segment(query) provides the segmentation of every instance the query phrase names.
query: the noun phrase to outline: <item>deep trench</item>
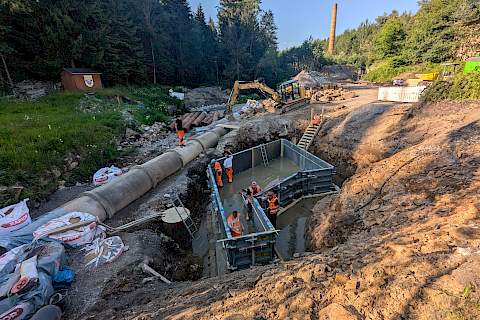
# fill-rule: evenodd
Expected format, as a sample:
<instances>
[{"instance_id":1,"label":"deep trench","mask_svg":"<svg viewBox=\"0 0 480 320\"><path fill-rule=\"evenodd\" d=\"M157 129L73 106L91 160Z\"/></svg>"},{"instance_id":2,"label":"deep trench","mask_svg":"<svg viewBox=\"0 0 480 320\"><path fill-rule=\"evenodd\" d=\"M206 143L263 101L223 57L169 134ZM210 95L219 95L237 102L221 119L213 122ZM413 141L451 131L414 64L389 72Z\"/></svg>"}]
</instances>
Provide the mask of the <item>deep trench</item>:
<instances>
[{"instance_id":1,"label":"deep trench","mask_svg":"<svg viewBox=\"0 0 480 320\"><path fill-rule=\"evenodd\" d=\"M208 275L203 271L206 257L194 256L193 254L191 237L183 225L169 226L163 223L153 222L144 227L166 235L173 240L167 244L168 256L161 259L153 259L152 266L157 268L176 281L186 281L197 280ZM205 225L210 203L210 191L207 180L206 169L211 160L218 157L219 153L211 152L204 157L196 160L196 164L189 168L186 175L189 180L187 187L179 196L190 211L193 220L197 226ZM254 147L260 144L282 139L292 140L294 138L300 139L305 127L295 124L292 120L289 124L288 134L272 131L269 136L251 136L247 139L235 139L235 143L226 145L224 150L234 153ZM336 167L335 183L340 186L350 175L351 169L344 171L341 163L342 159L332 158L329 150L322 149L319 153L312 144L311 153L332 164ZM298 227L308 222L298 219L308 219L306 212L310 211L317 202L309 199L308 203L301 203L297 206L302 207L302 212L296 217L284 217L282 225L291 233ZM172 256L175 260L176 269L174 273L165 266L173 263ZM211 234L207 234L207 242L199 245L208 245ZM200 232L209 232L205 229ZM287 243L292 240L286 240Z\"/></svg>"},{"instance_id":2,"label":"deep trench","mask_svg":"<svg viewBox=\"0 0 480 320\"><path fill-rule=\"evenodd\" d=\"M149 257L149 265L169 279L176 282L189 281L194 281L206 276L213 276L202 270L206 267L205 260L209 255L201 257L193 255L192 242L188 233L183 226L167 226L161 222L156 221L129 231L129 233L142 232L152 232L158 235L164 234L168 236L160 244L151 248L146 246L145 255ZM207 180L206 169L212 159L223 155L218 151L211 150L206 155L195 160L187 170L188 183L186 188L179 194L186 207L190 210L192 219L199 226L206 223L210 202L210 192ZM132 299L137 299L141 295L147 301L151 296L150 292L146 291L140 279L148 277L143 271L138 269L138 261L125 266L110 280L110 284L101 291L101 300L96 302L89 308L91 312L107 307L122 309L126 307L124 302L116 302ZM281 138L290 140L295 137L300 138L304 128L290 121L288 134L281 132L271 132L269 136L253 137L246 139L238 139L232 144L225 146L225 150L235 153L261 144L277 140ZM316 201L312 201L309 205L304 206L304 215L287 219L284 225L286 233L293 234L297 228L302 228L308 221L308 216L311 212L312 207ZM327 152L311 152L337 167L339 159L332 159L327 149ZM293 254L291 247L293 237L284 241L286 244L285 251ZM344 175L336 169L342 178L342 183ZM214 239L207 238L207 246L209 241ZM125 295L126 290L132 293ZM310 151L317 151L313 147Z\"/></svg>"}]
</instances>

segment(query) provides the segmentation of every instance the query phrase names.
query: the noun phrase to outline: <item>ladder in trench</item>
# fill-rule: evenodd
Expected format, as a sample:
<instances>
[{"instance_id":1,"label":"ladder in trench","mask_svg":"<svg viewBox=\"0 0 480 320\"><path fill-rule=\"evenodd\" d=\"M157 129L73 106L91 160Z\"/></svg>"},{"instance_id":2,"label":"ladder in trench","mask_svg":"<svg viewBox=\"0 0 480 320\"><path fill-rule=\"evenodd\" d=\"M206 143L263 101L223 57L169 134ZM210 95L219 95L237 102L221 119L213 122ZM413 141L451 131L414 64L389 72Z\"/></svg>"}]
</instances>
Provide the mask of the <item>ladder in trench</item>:
<instances>
[{"instance_id":1,"label":"ladder in trench","mask_svg":"<svg viewBox=\"0 0 480 320\"><path fill-rule=\"evenodd\" d=\"M313 142L314 138L315 138L319 131L321 126L321 122L318 124L314 124L310 123L302 137L297 145L301 148L307 151Z\"/></svg>"},{"instance_id":2,"label":"ladder in trench","mask_svg":"<svg viewBox=\"0 0 480 320\"><path fill-rule=\"evenodd\" d=\"M263 144L259 146L261 147L260 148L263 162L265 167L268 167L269 165L268 155L266 149L265 145Z\"/></svg>"},{"instance_id":3,"label":"ladder in trench","mask_svg":"<svg viewBox=\"0 0 480 320\"><path fill-rule=\"evenodd\" d=\"M192 239L195 239L195 234L198 230L197 226L196 225L191 217L191 215L188 215L185 219L182 215L181 212L186 212L188 211L185 207L183 203L177 193L172 194L174 195L166 194L165 193L165 198L168 198L179 217Z\"/></svg>"}]
</instances>

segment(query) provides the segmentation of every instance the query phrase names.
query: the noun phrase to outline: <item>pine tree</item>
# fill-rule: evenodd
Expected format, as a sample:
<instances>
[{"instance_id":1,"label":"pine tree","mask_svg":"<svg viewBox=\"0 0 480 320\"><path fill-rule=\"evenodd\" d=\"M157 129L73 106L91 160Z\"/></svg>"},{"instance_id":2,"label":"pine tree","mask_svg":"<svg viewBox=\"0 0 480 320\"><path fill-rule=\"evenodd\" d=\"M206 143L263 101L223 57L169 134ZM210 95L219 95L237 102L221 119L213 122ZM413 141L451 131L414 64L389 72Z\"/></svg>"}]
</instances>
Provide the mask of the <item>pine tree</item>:
<instances>
[{"instance_id":1,"label":"pine tree","mask_svg":"<svg viewBox=\"0 0 480 320\"><path fill-rule=\"evenodd\" d=\"M106 28L107 32L102 68L104 72L103 76L106 82L124 84L141 83L144 81L143 52L140 40L137 36L137 31L135 26L127 16L125 4L114 0L104 0L104 9L109 18L109 23Z\"/></svg>"}]
</instances>

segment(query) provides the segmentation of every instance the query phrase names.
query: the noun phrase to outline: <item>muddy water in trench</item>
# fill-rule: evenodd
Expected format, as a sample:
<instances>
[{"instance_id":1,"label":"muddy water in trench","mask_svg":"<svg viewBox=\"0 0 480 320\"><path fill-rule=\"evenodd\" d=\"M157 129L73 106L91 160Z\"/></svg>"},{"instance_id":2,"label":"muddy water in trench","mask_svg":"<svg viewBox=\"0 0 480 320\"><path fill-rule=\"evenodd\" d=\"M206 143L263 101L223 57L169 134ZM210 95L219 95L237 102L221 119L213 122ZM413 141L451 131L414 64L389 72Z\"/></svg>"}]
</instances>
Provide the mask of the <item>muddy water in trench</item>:
<instances>
[{"instance_id":1,"label":"muddy water in trench","mask_svg":"<svg viewBox=\"0 0 480 320\"><path fill-rule=\"evenodd\" d=\"M224 182L224 187L219 189L226 215L228 215L235 210L239 211L241 215L241 221L244 227L246 233L254 233L253 226L251 223L247 223L246 219L246 214L247 210L239 193L243 189L248 188L252 181L256 181L261 188L263 189L271 183L287 177L299 171L300 169L295 163L285 158L279 158L269 161L269 167L261 165L234 175L234 179L233 183Z\"/></svg>"},{"instance_id":2,"label":"muddy water in trench","mask_svg":"<svg viewBox=\"0 0 480 320\"><path fill-rule=\"evenodd\" d=\"M282 259L291 259L295 253L301 253L305 252L306 246L306 224L314 206L322 197L315 197L302 200L297 204L281 214L277 218L278 229L281 229L276 241L276 249Z\"/></svg>"}]
</instances>

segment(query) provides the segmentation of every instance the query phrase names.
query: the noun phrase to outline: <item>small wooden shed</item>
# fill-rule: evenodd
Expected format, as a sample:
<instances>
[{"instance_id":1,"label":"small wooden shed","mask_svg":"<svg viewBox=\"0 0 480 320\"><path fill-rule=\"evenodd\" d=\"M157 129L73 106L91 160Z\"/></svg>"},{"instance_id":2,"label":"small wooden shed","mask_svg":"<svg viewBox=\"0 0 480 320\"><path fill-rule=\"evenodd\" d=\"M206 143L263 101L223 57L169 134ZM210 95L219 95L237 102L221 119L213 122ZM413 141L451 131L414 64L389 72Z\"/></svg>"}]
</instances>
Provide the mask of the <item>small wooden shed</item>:
<instances>
[{"instance_id":1,"label":"small wooden shed","mask_svg":"<svg viewBox=\"0 0 480 320\"><path fill-rule=\"evenodd\" d=\"M101 73L95 71L91 69L83 68L64 68L61 75L62 84L65 90L70 91L94 91L102 88Z\"/></svg>"}]
</instances>

